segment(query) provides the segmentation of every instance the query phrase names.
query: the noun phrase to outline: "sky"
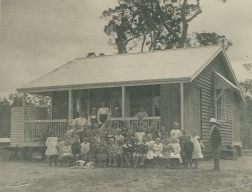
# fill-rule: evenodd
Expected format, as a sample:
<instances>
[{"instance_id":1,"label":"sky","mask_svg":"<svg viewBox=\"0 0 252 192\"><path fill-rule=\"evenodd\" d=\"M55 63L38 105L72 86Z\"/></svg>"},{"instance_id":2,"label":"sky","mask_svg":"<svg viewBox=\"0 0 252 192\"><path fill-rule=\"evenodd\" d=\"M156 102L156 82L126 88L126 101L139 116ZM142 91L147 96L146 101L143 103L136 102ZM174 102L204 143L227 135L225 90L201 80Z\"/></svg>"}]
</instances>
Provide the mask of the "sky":
<instances>
[{"instance_id":1,"label":"sky","mask_svg":"<svg viewBox=\"0 0 252 192\"><path fill-rule=\"evenodd\" d=\"M117 0L20 0L1 0L0 47L0 97L6 97L10 93L14 93L16 89L68 62L76 58L85 57L89 52L104 53L107 55L115 54L117 51L112 47L107 44L108 39L103 30L106 21L100 18L103 10L114 7ZM215 32L220 35L224 35L234 43L227 52L228 57L237 76L238 80L244 80L247 74L242 66L245 63L252 63L252 0L228 0L225 4L218 0L201 0L201 4L203 13L194 19L189 25L189 33L196 32ZM134 51L140 51L139 47Z\"/></svg>"}]
</instances>

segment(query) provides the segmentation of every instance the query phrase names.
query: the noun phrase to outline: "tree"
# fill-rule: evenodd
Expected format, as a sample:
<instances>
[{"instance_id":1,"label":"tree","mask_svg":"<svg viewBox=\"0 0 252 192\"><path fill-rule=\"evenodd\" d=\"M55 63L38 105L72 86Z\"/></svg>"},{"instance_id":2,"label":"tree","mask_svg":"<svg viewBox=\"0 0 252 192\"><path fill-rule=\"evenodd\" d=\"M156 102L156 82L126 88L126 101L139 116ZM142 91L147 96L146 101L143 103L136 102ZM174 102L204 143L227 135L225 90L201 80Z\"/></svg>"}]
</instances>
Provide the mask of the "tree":
<instances>
[{"instance_id":1,"label":"tree","mask_svg":"<svg viewBox=\"0 0 252 192\"><path fill-rule=\"evenodd\" d=\"M140 40L142 41L141 48L142 52L144 45L147 45L150 51L157 49L169 49L174 47L181 48L190 41L187 39L189 23L202 13L200 5L200 0L127 0L118 0L118 5L114 9L110 9L103 11L101 18L108 20L108 24L104 26L104 31L109 37L109 44L116 47L119 53L126 53L134 47L136 47ZM215 39L226 39L225 36L212 36L212 34L197 34L198 40L199 40L206 36L209 41L204 43L211 44L217 44L213 42L210 43L211 37L215 37ZM128 45L132 45L128 50L126 49ZM203 45L203 41L199 43Z\"/></svg>"}]
</instances>

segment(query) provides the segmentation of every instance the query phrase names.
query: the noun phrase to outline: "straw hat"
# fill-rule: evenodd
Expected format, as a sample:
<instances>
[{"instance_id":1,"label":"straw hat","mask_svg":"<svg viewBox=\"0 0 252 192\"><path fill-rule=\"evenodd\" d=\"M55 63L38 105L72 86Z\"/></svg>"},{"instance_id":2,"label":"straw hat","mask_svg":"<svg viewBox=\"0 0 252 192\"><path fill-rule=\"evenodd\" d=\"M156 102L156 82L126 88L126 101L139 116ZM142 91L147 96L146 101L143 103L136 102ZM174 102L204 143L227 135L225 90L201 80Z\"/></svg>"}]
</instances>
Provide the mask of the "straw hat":
<instances>
[{"instance_id":1,"label":"straw hat","mask_svg":"<svg viewBox=\"0 0 252 192\"><path fill-rule=\"evenodd\" d=\"M216 122L218 121L214 118L211 118L209 122L211 123L220 124L219 122Z\"/></svg>"}]
</instances>

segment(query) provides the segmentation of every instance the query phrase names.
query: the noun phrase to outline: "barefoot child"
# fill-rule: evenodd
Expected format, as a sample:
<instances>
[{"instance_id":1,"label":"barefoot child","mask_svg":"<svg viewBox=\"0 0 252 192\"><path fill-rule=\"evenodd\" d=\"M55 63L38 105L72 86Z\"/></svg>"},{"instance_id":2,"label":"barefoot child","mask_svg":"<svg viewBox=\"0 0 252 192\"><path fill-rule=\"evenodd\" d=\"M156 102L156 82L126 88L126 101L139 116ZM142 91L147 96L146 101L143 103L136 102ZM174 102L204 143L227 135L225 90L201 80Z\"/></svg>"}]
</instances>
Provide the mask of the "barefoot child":
<instances>
[{"instance_id":1,"label":"barefoot child","mask_svg":"<svg viewBox=\"0 0 252 192\"><path fill-rule=\"evenodd\" d=\"M135 144L133 146L133 152L132 156L134 164L134 168L136 168L139 160L139 158L141 154L140 155L141 149L141 143L140 145L138 137L135 137Z\"/></svg>"},{"instance_id":2,"label":"barefoot child","mask_svg":"<svg viewBox=\"0 0 252 192\"><path fill-rule=\"evenodd\" d=\"M57 166L57 163L58 151L56 147L57 147L58 140L56 136L55 138L55 133L53 132L51 132L50 137L47 137L46 142L47 149L45 155L49 156L49 166L51 166L52 159L53 161L54 159L54 165Z\"/></svg>"},{"instance_id":3,"label":"barefoot child","mask_svg":"<svg viewBox=\"0 0 252 192\"><path fill-rule=\"evenodd\" d=\"M117 156L115 160L116 167L118 165L117 162L118 157L120 160L121 167L123 167L123 140L121 139L120 138L117 142L116 150L117 152Z\"/></svg>"},{"instance_id":4,"label":"barefoot child","mask_svg":"<svg viewBox=\"0 0 252 192\"><path fill-rule=\"evenodd\" d=\"M97 159L100 167L106 167L106 162L108 154L108 148L106 140L105 142L105 137L103 136L100 137L100 142L98 148L98 150Z\"/></svg>"},{"instance_id":5,"label":"barefoot child","mask_svg":"<svg viewBox=\"0 0 252 192\"><path fill-rule=\"evenodd\" d=\"M81 146L80 145L80 141L79 141L80 139L78 135L75 135L74 138L74 142L73 142L71 147L73 156L73 159L76 161L80 160L79 159L80 154L80 150Z\"/></svg>"},{"instance_id":6,"label":"barefoot child","mask_svg":"<svg viewBox=\"0 0 252 192\"><path fill-rule=\"evenodd\" d=\"M170 167L170 163L169 161L171 157L171 149L170 144L170 140L168 137L164 139L163 146L162 157L163 155L163 166L166 167Z\"/></svg>"},{"instance_id":7,"label":"barefoot child","mask_svg":"<svg viewBox=\"0 0 252 192\"><path fill-rule=\"evenodd\" d=\"M153 166L153 161L154 153L153 149L154 147L155 141L153 141L151 135L147 135L146 141L146 145L148 149L147 155L148 165L149 166Z\"/></svg>"},{"instance_id":8,"label":"barefoot child","mask_svg":"<svg viewBox=\"0 0 252 192\"><path fill-rule=\"evenodd\" d=\"M201 152L200 137L196 135L197 131L194 129L193 128L192 133L191 140L194 146L194 150L192 156L192 157L194 164L195 167L194 168L198 169L199 163L199 159L202 158L203 158L203 156Z\"/></svg>"},{"instance_id":9,"label":"barefoot child","mask_svg":"<svg viewBox=\"0 0 252 192\"><path fill-rule=\"evenodd\" d=\"M112 166L112 163L111 162L113 158L113 166L115 166L115 158L117 157L116 148L114 144L114 139L112 138L109 139L108 152L109 158L109 162L108 166Z\"/></svg>"},{"instance_id":10,"label":"barefoot child","mask_svg":"<svg viewBox=\"0 0 252 192\"><path fill-rule=\"evenodd\" d=\"M70 166L72 160L73 154L72 156L71 143L69 140L66 140L65 143L65 145L62 150L63 152L63 156L62 154L63 160L63 162L65 166Z\"/></svg>"}]
</instances>

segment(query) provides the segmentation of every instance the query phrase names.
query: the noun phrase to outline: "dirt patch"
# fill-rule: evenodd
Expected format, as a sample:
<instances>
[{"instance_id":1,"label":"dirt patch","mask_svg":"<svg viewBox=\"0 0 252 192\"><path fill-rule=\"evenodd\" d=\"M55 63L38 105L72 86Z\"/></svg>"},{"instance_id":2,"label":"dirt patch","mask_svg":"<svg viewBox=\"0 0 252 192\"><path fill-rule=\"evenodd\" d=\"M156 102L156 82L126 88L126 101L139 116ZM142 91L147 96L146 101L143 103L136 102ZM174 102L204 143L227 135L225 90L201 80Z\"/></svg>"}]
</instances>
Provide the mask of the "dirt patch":
<instances>
[{"instance_id":1,"label":"dirt patch","mask_svg":"<svg viewBox=\"0 0 252 192\"><path fill-rule=\"evenodd\" d=\"M140 169L124 168L107 168L85 169L71 169L63 167L49 167L46 161L1 161L0 164L1 175L0 180L0 190L3 191L73 191L119 191L127 192L152 191L186 191L252 191L252 167L251 165L252 157L246 156L247 157L242 157L235 161L221 161L222 171L220 172L210 171L213 165L211 161L205 161L200 163L200 169L196 170L192 169L177 169L179 170L144 168Z\"/></svg>"}]
</instances>

